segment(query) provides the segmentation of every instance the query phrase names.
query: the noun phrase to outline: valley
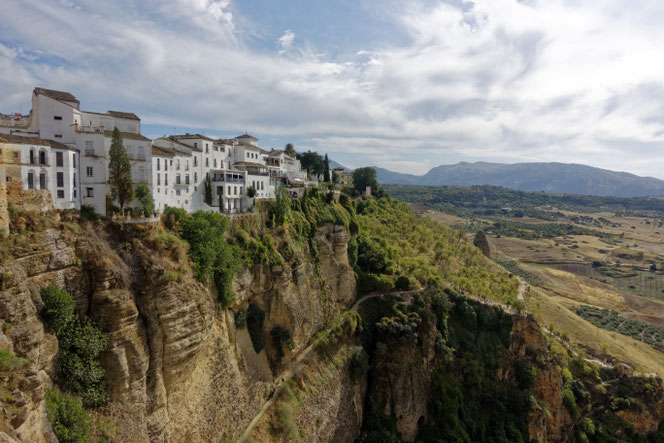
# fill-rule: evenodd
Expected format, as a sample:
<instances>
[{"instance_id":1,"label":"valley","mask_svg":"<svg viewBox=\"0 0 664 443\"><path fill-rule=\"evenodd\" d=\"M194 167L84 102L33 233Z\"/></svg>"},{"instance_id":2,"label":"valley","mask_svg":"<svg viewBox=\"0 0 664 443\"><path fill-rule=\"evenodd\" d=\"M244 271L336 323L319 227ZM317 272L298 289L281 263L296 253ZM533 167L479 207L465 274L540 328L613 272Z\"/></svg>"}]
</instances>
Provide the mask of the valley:
<instances>
[{"instance_id":1,"label":"valley","mask_svg":"<svg viewBox=\"0 0 664 443\"><path fill-rule=\"evenodd\" d=\"M530 284L527 300L528 309L541 323L579 343L583 343L603 354L610 360L612 356L628 361L644 373L659 374L664 368L664 343L657 332L664 323L664 243L662 235L662 213L657 201L650 207L628 200L622 206L617 198L608 205L606 199L598 199L595 208L587 200L581 204L539 205L540 200L550 198L559 202L571 201L574 196L526 195L526 204L517 202L515 208L508 208L505 201L490 200L491 191L487 197L480 195L475 204L455 205L445 202L446 208L436 199L427 205L424 198L412 198L418 202L409 204L412 208L425 216L464 231L471 240L478 230L486 231L492 260ZM407 202L416 192L409 186L402 195L392 187L390 191ZM443 188L427 188L425 195L444 193ZM607 316L614 320L610 325L601 319Z\"/></svg>"}]
</instances>

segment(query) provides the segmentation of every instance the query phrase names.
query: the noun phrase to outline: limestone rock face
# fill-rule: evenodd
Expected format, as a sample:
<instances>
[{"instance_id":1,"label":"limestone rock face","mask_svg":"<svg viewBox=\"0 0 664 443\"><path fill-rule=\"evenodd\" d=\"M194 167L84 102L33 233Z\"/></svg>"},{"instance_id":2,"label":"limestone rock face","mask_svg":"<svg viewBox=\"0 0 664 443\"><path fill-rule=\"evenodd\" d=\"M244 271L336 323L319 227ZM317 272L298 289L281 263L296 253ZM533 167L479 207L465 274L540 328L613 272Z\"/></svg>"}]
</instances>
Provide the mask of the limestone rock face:
<instances>
[{"instance_id":1,"label":"limestone rock face","mask_svg":"<svg viewBox=\"0 0 664 443\"><path fill-rule=\"evenodd\" d=\"M45 413L44 389L52 383L57 353L57 339L43 324L38 314L41 308L40 289L53 283L72 294L79 312L90 316L109 336L109 347L101 356L112 401L102 412L112 425L114 437L121 441L216 441L237 436L259 410L273 388L280 367L270 360L265 350L256 355L246 329L235 329L234 312L253 303L266 310L264 337L269 348L271 328L279 324L292 332L296 348L284 358L284 364L308 344L314 333L326 326L328 321L351 304L355 294L355 279L347 255L348 232L341 226L326 225L316 233L315 242L319 252L318 261L304 251L296 260L274 268L262 264L243 271L233 282L238 301L227 310L221 310L215 292L194 279L191 266L159 257L148 244L140 241L141 233L89 225L53 223L57 227L34 233L12 236L0 261L0 318L5 326L0 334L0 345L32 363L27 369L3 384L17 387L12 395L14 407L0 411L6 441L55 441ZM341 409L343 403L353 398L361 410L361 402L354 389L341 380L328 400L330 408ZM330 421L320 441L329 441L338 431ZM362 413L358 417L354 426L359 429Z\"/></svg>"},{"instance_id":2,"label":"limestone rock face","mask_svg":"<svg viewBox=\"0 0 664 443\"><path fill-rule=\"evenodd\" d=\"M411 344L403 344L396 340L387 347L390 351L386 352L378 350L373 354L374 362L372 368L372 379L369 390L376 394L374 398L378 406L384 408L383 412L388 416L395 415L397 429L405 441L414 441L417 434L418 424L424 422L427 417L427 405L432 372L435 366L435 326L431 325L431 329L420 334L421 345Z\"/></svg>"},{"instance_id":3,"label":"limestone rock face","mask_svg":"<svg viewBox=\"0 0 664 443\"><path fill-rule=\"evenodd\" d=\"M562 442L569 441L573 428L573 420L567 409L563 404L562 390L563 386L563 380L557 365L551 361L547 361L537 367L537 376L533 394L538 403L530 411L528 418L530 436L540 441L553 442ZM547 343L537 323L532 316L513 316L513 325L511 335L510 350L514 358L522 359L526 358L533 362L537 360L537 355L545 355L548 351ZM546 410L539 406L546 405Z\"/></svg>"}]
</instances>

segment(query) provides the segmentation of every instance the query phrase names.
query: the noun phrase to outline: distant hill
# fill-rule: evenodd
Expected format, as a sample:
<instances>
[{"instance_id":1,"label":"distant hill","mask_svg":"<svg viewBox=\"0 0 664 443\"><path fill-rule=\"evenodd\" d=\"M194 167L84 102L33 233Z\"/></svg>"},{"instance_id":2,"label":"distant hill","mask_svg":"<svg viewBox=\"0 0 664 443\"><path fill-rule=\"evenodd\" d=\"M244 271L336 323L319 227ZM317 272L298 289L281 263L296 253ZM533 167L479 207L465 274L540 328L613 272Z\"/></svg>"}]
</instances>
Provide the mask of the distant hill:
<instances>
[{"instance_id":1,"label":"distant hill","mask_svg":"<svg viewBox=\"0 0 664 443\"><path fill-rule=\"evenodd\" d=\"M422 176L403 174L376 167L378 182L382 184L398 184L436 186L448 185L452 186L493 185L524 191L543 191L551 193L577 194L603 196L631 197L640 196L664 196L664 180L647 177L642 177L629 173L612 171L578 164L552 163L526 163L508 164L481 162L472 163L462 162L454 165L442 165L434 168Z\"/></svg>"}]
</instances>

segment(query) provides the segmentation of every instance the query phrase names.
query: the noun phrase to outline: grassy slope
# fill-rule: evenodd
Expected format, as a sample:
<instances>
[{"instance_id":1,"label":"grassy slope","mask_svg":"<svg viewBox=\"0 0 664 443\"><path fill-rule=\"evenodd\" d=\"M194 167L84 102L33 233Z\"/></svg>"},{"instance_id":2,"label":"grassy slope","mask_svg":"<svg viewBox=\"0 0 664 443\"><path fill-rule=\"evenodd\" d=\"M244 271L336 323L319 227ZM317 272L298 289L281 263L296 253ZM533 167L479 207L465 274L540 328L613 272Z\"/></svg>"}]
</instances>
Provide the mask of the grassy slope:
<instances>
[{"instance_id":1,"label":"grassy slope","mask_svg":"<svg viewBox=\"0 0 664 443\"><path fill-rule=\"evenodd\" d=\"M626 336L599 328L575 314L568 306L570 306L569 300L562 297L556 296L539 289L533 289L531 293L531 298L529 304L536 313L539 321L544 325L554 324L559 333L565 331L573 342L581 343L599 351L605 346L607 353L619 357L629 363L648 372L658 372L662 369L660 365L664 366L664 353L656 350L650 346Z\"/></svg>"}]
</instances>

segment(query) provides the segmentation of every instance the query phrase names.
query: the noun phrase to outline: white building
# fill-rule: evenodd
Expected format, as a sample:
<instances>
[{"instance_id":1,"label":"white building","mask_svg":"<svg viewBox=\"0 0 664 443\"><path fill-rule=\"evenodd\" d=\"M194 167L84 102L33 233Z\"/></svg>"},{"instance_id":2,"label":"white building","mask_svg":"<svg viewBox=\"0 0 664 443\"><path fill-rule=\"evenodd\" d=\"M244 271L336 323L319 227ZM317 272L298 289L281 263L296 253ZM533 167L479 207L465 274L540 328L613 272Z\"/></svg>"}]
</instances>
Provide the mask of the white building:
<instances>
[{"instance_id":1,"label":"white building","mask_svg":"<svg viewBox=\"0 0 664 443\"><path fill-rule=\"evenodd\" d=\"M116 126L121 132L124 144L132 165L132 181L136 184L142 183L152 187L151 160L151 151L150 140L140 134L140 120L135 114L116 111L109 111L102 113L81 110L79 101L71 93L40 88L35 88L33 92L30 131L37 133L43 138L56 141L76 149L81 153L80 170L80 180L82 191L80 198L81 203L93 206L97 213L106 215L106 195L111 193L107 187L109 154L113 130Z\"/></svg>"},{"instance_id":2,"label":"white building","mask_svg":"<svg viewBox=\"0 0 664 443\"><path fill-rule=\"evenodd\" d=\"M21 180L23 190L41 190L48 191L52 199L54 207L58 209L80 209L79 198L79 180L78 169L79 155L76 149L58 142L32 137L4 134L0 134L0 162L5 171L6 181Z\"/></svg>"}]
</instances>

